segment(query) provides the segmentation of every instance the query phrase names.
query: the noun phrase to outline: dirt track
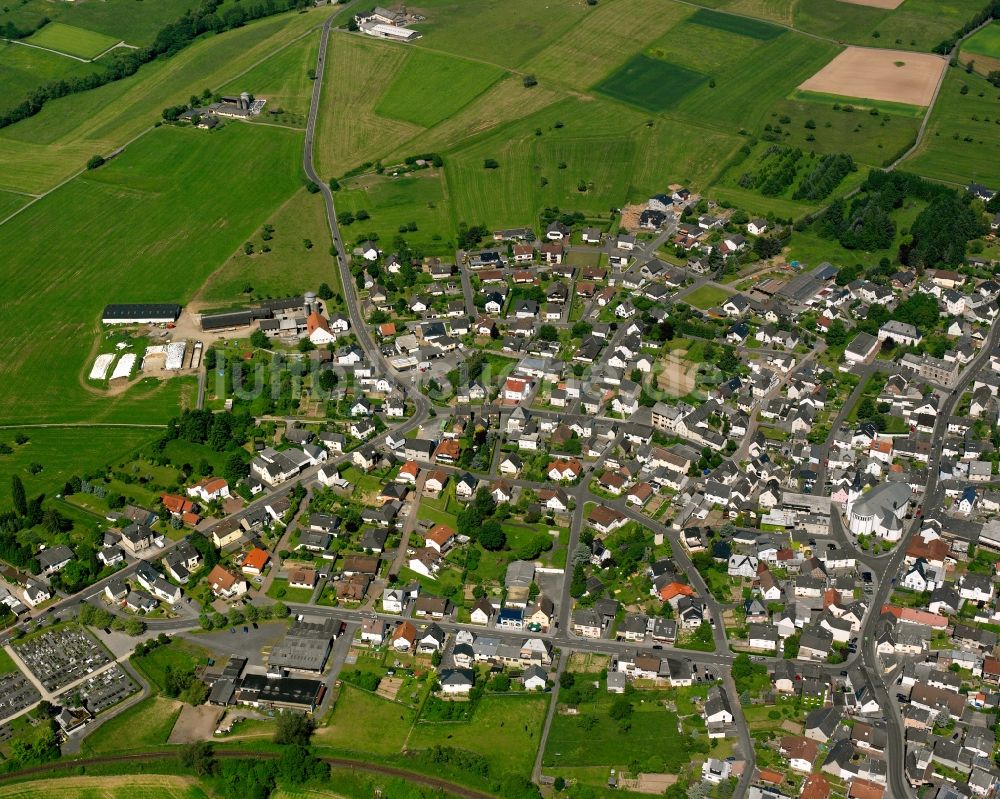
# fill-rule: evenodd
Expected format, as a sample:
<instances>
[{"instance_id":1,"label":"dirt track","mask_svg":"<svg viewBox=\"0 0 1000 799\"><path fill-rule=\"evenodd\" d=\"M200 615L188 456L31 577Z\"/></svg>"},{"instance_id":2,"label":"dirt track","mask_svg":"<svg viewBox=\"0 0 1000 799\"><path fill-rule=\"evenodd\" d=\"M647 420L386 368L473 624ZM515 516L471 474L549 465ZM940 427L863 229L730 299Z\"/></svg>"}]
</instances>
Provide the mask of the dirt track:
<instances>
[{"instance_id":1,"label":"dirt track","mask_svg":"<svg viewBox=\"0 0 1000 799\"><path fill-rule=\"evenodd\" d=\"M468 788L442 779L393 767L346 758L324 757L323 761L334 768L348 769L364 773L402 779L417 784L443 791L460 799L495 799L494 795ZM43 774L74 771L81 766L85 767L95 765L132 762L138 763L176 758L179 753L177 749L145 753L70 760L61 760L8 773L0 777L0 784L16 781L23 781L23 778ZM255 750L215 749L215 756L221 758L277 759L278 753Z\"/></svg>"}]
</instances>

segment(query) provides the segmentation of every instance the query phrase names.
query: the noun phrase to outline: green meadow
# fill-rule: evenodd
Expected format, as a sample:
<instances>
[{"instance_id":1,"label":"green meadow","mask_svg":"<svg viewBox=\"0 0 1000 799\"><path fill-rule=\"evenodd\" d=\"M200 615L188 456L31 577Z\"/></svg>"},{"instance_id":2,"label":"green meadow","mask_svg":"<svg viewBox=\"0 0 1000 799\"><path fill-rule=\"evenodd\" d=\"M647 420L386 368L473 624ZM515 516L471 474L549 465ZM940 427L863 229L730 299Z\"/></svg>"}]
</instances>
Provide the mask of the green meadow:
<instances>
[{"instance_id":1,"label":"green meadow","mask_svg":"<svg viewBox=\"0 0 1000 799\"><path fill-rule=\"evenodd\" d=\"M707 9L699 9L690 17L689 22L699 25L745 36L754 39L768 41L781 35L785 31L780 27L765 22Z\"/></svg>"},{"instance_id":2,"label":"green meadow","mask_svg":"<svg viewBox=\"0 0 1000 799\"><path fill-rule=\"evenodd\" d=\"M80 58L93 59L118 43L121 39L93 31L59 22L50 22L27 40L30 44L55 50Z\"/></svg>"},{"instance_id":3,"label":"green meadow","mask_svg":"<svg viewBox=\"0 0 1000 799\"><path fill-rule=\"evenodd\" d=\"M309 107L313 84L308 72L315 67L320 37L319 32L313 31L246 72L237 79L225 83L221 88L221 93L232 94L247 91L258 97L266 98L267 102L261 120L304 127Z\"/></svg>"},{"instance_id":4,"label":"green meadow","mask_svg":"<svg viewBox=\"0 0 1000 799\"><path fill-rule=\"evenodd\" d=\"M80 421L162 421L177 408L180 388L175 380L112 397L83 387L83 379L97 351L100 311L107 302L186 302L232 251L302 184L298 159L302 135L291 131L236 123L213 132L163 127L140 140L114 161L67 184L0 227L0 250L10 254L0 265L0 278L10 299L0 320L0 346L5 352L5 390L0 398L0 417L7 422ZM177 179L180 174L193 177L191 182Z\"/></svg>"},{"instance_id":5,"label":"green meadow","mask_svg":"<svg viewBox=\"0 0 1000 799\"><path fill-rule=\"evenodd\" d=\"M475 97L485 91L505 74L495 67L477 62L467 61L420 50L410 52L405 63L385 92L375 110L379 114L426 127L430 127L451 116Z\"/></svg>"},{"instance_id":6,"label":"green meadow","mask_svg":"<svg viewBox=\"0 0 1000 799\"><path fill-rule=\"evenodd\" d=\"M631 104L648 111L662 111L676 105L678 101L702 83L708 80L708 76L683 66L637 54L621 68L596 86L597 91L609 97Z\"/></svg>"},{"instance_id":7,"label":"green meadow","mask_svg":"<svg viewBox=\"0 0 1000 799\"><path fill-rule=\"evenodd\" d=\"M50 496L60 492L68 479L95 469L138 449L159 435L160 431L154 428L100 427L63 427L59 428L0 428L0 441L13 449L12 454L0 455L0 486L9 486L11 476L20 476L29 497L42 493ZM17 444L15 438L19 433L28 436L27 443ZM41 465L41 471L33 474L30 467L34 464Z\"/></svg>"},{"instance_id":8,"label":"green meadow","mask_svg":"<svg viewBox=\"0 0 1000 799\"><path fill-rule=\"evenodd\" d=\"M950 68L947 73L936 105L932 111L929 125L923 141L915 154L905 162L905 168L926 176L964 186L974 180L990 185L1000 184L1000 126L995 123L998 90L978 74L969 74L958 68ZM967 94L962 94L962 86L968 87Z\"/></svg>"},{"instance_id":9,"label":"green meadow","mask_svg":"<svg viewBox=\"0 0 1000 799\"><path fill-rule=\"evenodd\" d=\"M8 41L0 41L0 81L4 89L0 96L0 111L5 111L16 106L33 90L51 81L81 77L100 71L103 67L99 64L87 63L52 52Z\"/></svg>"},{"instance_id":10,"label":"green meadow","mask_svg":"<svg viewBox=\"0 0 1000 799\"><path fill-rule=\"evenodd\" d=\"M995 21L979 31L963 43L962 50L966 52L988 56L994 58L1000 58L1000 22Z\"/></svg>"}]
</instances>

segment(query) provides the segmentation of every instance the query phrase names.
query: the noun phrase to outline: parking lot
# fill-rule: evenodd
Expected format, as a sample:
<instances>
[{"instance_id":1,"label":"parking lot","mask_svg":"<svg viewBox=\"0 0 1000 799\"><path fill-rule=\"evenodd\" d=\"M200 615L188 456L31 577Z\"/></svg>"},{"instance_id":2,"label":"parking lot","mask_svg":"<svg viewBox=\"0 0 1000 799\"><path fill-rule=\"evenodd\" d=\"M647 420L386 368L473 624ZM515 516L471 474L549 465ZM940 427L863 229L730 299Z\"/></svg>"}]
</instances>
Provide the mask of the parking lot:
<instances>
[{"instance_id":1,"label":"parking lot","mask_svg":"<svg viewBox=\"0 0 1000 799\"><path fill-rule=\"evenodd\" d=\"M61 705L73 695L79 695L88 711L95 716L105 710L116 705L139 690L138 686L119 664L115 664L99 673L57 698Z\"/></svg>"},{"instance_id":2,"label":"parking lot","mask_svg":"<svg viewBox=\"0 0 1000 799\"><path fill-rule=\"evenodd\" d=\"M0 718L7 718L32 705L41 698L39 693L35 687L21 672L17 671L0 677Z\"/></svg>"},{"instance_id":3,"label":"parking lot","mask_svg":"<svg viewBox=\"0 0 1000 799\"><path fill-rule=\"evenodd\" d=\"M86 631L77 627L65 627L45 632L40 636L15 645L17 653L45 689L53 693L110 662L111 658L103 646Z\"/></svg>"}]
</instances>

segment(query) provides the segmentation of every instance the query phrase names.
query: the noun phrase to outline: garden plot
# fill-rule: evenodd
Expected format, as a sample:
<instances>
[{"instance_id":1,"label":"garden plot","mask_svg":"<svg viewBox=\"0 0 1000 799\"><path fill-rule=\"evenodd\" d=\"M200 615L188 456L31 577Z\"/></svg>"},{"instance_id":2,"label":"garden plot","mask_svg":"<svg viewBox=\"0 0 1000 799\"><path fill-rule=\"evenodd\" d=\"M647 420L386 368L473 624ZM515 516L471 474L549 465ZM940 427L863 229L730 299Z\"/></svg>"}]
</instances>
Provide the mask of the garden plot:
<instances>
[{"instance_id":1,"label":"garden plot","mask_svg":"<svg viewBox=\"0 0 1000 799\"><path fill-rule=\"evenodd\" d=\"M929 105L947 62L944 58L928 54L857 47L848 47L812 77L801 84L800 89L827 94L924 106Z\"/></svg>"},{"instance_id":2,"label":"garden plot","mask_svg":"<svg viewBox=\"0 0 1000 799\"><path fill-rule=\"evenodd\" d=\"M94 380L104 380L115 358L115 353L105 353L97 356L90 372L89 379Z\"/></svg>"}]
</instances>

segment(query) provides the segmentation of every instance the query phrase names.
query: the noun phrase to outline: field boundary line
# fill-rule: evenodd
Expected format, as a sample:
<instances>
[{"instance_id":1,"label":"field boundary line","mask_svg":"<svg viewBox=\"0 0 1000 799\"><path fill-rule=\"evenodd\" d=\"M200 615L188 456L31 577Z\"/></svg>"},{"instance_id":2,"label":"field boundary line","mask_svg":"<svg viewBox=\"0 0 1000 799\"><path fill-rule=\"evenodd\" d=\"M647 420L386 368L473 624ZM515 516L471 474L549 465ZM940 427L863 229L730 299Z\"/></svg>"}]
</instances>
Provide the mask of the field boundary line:
<instances>
[{"instance_id":1,"label":"field boundary line","mask_svg":"<svg viewBox=\"0 0 1000 799\"><path fill-rule=\"evenodd\" d=\"M128 45L123 39L117 43L111 46L93 58L88 60L91 62L95 62L115 49L122 47L129 49L140 49L137 47L132 45Z\"/></svg>"},{"instance_id":2,"label":"field boundary line","mask_svg":"<svg viewBox=\"0 0 1000 799\"><path fill-rule=\"evenodd\" d=\"M13 39L3 39L9 43L16 44L31 48L42 50L78 61L82 63L91 63L93 59L82 58L62 51L51 48L29 43L21 40Z\"/></svg>"}]
</instances>

